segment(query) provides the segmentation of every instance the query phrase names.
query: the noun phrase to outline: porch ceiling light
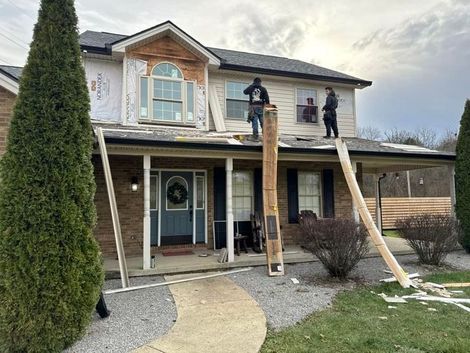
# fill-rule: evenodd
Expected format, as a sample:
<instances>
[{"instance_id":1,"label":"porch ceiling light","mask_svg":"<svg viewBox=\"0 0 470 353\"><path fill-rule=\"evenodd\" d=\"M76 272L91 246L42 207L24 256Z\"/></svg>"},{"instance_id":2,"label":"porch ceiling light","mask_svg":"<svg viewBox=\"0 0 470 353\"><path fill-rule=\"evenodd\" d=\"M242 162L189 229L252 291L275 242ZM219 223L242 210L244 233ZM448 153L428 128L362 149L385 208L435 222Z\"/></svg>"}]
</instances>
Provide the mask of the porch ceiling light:
<instances>
[{"instance_id":1,"label":"porch ceiling light","mask_svg":"<svg viewBox=\"0 0 470 353\"><path fill-rule=\"evenodd\" d=\"M131 190L132 192L136 192L138 189L138 178L134 176L133 178L132 176L131 183Z\"/></svg>"}]
</instances>

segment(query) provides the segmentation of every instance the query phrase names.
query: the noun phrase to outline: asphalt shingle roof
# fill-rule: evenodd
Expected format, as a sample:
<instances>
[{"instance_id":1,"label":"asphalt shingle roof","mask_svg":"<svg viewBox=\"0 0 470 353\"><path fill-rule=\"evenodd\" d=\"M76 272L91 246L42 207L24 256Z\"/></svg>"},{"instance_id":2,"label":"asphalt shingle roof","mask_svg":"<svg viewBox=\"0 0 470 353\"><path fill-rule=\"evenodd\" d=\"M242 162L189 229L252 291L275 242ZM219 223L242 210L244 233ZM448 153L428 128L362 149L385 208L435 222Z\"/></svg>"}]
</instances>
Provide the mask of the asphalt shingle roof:
<instances>
[{"instance_id":1,"label":"asphalt shingle roof","mask_svg":"<svg viewBox=\"0 0 470 353\"><path fill-rule=\"evenodd\" d=\"M228 140L224 142L217 140L211 141L209 137L231 137L231 133L223 134L195 129L184 129L156 126L142 126L134 127L119 125L102 124L93 122L94 128L101 127L107 141L112 143L125 144L184 147L188 148L250 150L262 151L262 143L244 140L232 145ZM402 157L427 158L449 160L455 160L455 153L442 151L435 151L415 146L399 145L392 147L379 141L375 141L358 138L344 138L351 154L362 155L376 155L394 157ZM327 140L321 137L285 135L281 134L279 144L279 152L290 152L336 154L335 140ZM184 138L209 138L196 141Z\"/></svg>"},{"instance_id":2,"label":"asphalt shingle roof","mask_svg":"<svg viewBox=\"0 0 470 353\"><path fill-rule=\"evenodd\" d=\"M5 74L11 78L16 81L19 81L23 68L14 66L0 65L0 72L4 73Z\"/></svg>"},{"instance_id":3,"label":"asphalt shingle roof","mask_svg":"<svg viewBox=\"0 0 470 353\"><path fill-rule=\"evenodd\" d=\"M371 85L370 81L363 80L346 74L309 63L294 59L283 57L216 48L207 47L207 49L213 53L221 59L221 68L225 69L277 75L292 77L323 80L359 84L366 86ZM111 54L110 47L114 42L130 37L126 35L112 33L91 31L87 30L80 35L80 44L82 48L94 52Z\"/></svg>"}]
</instances>

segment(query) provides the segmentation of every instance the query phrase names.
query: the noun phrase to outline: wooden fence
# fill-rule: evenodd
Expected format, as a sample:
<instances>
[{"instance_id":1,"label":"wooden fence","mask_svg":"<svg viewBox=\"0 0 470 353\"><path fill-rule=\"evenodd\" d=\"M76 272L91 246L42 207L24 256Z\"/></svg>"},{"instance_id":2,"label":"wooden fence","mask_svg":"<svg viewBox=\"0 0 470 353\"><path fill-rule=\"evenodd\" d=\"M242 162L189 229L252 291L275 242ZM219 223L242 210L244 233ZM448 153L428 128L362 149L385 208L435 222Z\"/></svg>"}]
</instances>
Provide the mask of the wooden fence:
<instances>
[{"instance_id":1,"label":"wooden fence","mask_svg":"<svg viewBox=\"0 0 470 353\"><path fill-rule=\"evenodd\" d=\"M450 214L451 206L451 201L449 197L424 197L420 198L382 198L382 215L383 229L395 229L395 222L399 219L407 216L420 214L423 213ZM375 221L375 207L376 205L375 198L366 198L365 200L368 208Z\"/></svg>"}]
</instances>

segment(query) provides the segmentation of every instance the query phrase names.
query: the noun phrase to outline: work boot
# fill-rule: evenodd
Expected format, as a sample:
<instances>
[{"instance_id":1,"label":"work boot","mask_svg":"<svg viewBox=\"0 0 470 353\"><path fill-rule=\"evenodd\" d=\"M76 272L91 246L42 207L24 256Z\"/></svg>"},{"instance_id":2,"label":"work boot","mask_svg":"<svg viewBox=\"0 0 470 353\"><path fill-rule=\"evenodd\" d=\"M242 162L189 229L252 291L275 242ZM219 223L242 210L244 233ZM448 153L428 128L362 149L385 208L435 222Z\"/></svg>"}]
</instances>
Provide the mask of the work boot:
<instances>
[{"instance_id":1,"label":"work boot","mask_svg":"<svg viewBox=\"0 0 470 353\"><path fill-rule=\"evenodd\" d=\"M324 139L331 139L331 136L323 136Z\"/></svg>"},{"instance_id":2,"label":"work boot","mask_svg":"<svg viewBox=\"0 0 470 353\"><path fill-rule=\"evenodd\" d=\"M252 135L248 137L247 140L250 141L254 142L258 142L260 141L259 136L260 135Z\"/></svg>"}]
</instances>

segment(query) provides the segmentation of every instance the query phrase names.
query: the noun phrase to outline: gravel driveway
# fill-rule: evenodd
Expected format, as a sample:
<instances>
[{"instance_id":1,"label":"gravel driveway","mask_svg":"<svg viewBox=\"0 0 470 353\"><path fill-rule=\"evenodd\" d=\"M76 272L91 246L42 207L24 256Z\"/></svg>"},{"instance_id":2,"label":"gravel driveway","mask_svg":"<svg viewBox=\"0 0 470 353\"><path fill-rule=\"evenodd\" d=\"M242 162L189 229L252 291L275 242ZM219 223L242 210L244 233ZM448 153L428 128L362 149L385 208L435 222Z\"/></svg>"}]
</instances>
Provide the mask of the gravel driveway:
<instances>
[{"instance_id":1,"label":"gravel driveway","mask_svg":"<svg viewBox=\"0 0 470 353\"><path fill-rule=\"evenodd\" d=\"M378 284L380 279L392 276L383 272L387 267L381 257L362 259L347 281L343 282L330 278L320 262L285 265L286 277L267 277L265 267L258 267L251 271L238 274L230 275L231 279L246 290L258 303L264 311L270 328L277 330L295 324L310 314L329 306L335 295L340 291L354 288L359 284ZM446 269L418 265L416 255L397 256L398 261L409 273L418 272L422 275L437 271L442 271ZM453 267L463 269L470 269L470 256L461 251L450 253L446 262ZM295 285L290 278L296 278L300 283Z\"/></svg>"},{"instance_id":2,"label":"gravel driveway","mask_svg":"<svg viewBox=\"0 0 470 353\"><path fill-rule=\"evenodd\" d=\"M177 317L176 308L171 294L167 286L164 286L124 293L105 296L106 304L112 315L103 320L95 313L93 317L93 321L84 338L66 351L68 353L100 353L105 352L120 353L128 352L146 343L167 333L172 326ZM130 278L131 285L140 285L164 281L162 277ZM108 280L105 284L105 289L121 288L121 280Z\"/></svg>"}]
</instances>

